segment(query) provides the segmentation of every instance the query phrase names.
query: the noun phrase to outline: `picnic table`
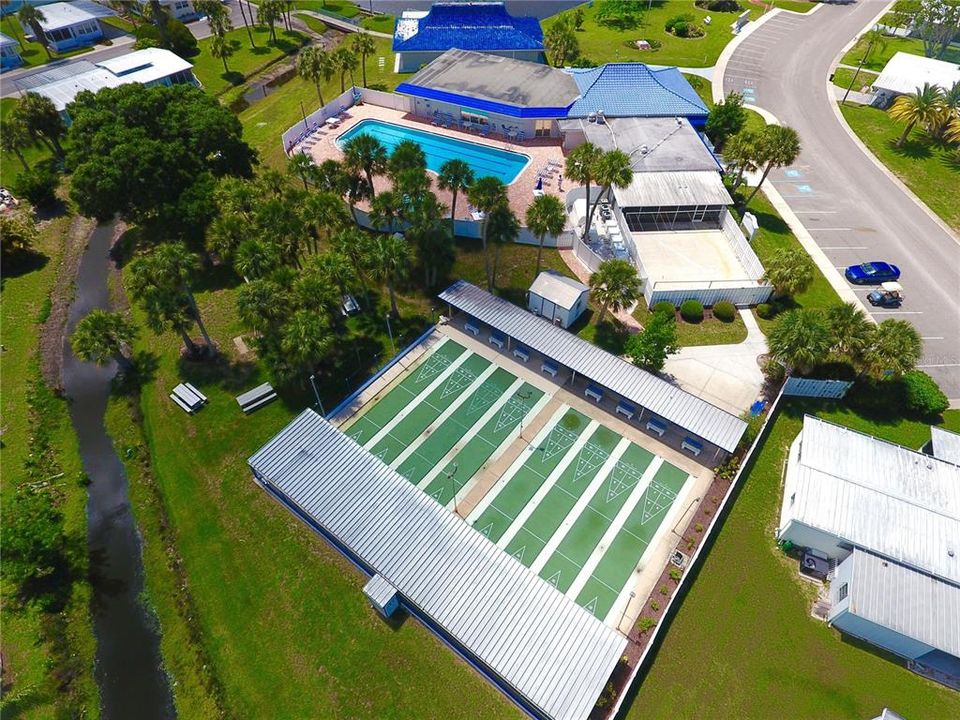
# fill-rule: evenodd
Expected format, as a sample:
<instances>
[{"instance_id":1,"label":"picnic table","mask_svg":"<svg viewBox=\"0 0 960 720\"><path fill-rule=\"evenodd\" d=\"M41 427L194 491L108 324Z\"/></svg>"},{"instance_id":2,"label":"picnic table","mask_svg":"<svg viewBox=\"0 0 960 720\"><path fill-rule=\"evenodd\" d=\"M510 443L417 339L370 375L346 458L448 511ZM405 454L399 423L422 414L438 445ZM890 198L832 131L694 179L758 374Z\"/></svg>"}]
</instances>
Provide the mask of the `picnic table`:
<instances>
[{"instance_id":1,"label":"picnic table","mask_svg":"<svg viewBox=\"0 0 960 720\"><path fill-rule=\"evenodd\" d=\"M181 383L175 387L169 397L182 409L189 414L193 414L208 402L208 398L194 386L189 383Z\"/></svg>"},{"instance_id":2,"label":"picnic table","mask_svg":"<svg viewBox=\"0 0 960 720\"><path fill-rule=\"evenodd\" d=\"M277 395L270 383L263 383L255 388L236 397L237 402L244 413L248 414L276 399Z\"/></svg>"}]
</instances>

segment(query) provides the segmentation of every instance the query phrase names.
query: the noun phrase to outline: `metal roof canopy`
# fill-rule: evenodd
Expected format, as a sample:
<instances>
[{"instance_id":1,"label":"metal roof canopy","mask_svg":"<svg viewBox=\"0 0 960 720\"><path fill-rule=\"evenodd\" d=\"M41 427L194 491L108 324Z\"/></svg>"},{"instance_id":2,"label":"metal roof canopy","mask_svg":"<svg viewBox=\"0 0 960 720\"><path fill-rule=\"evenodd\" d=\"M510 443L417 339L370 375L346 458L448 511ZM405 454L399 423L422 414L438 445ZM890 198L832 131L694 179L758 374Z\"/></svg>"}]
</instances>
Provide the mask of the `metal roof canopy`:
<instances>
[{"instance_id":1,"label":"metal roof canopy","mask_svg":"<svg viewBox=\"0 0 960 720\"><path fill-rule=\"evenodd\" d=\"M248 460L258 478L303 518L337 542L371 572L378 573L400 592L404 605L436 625L501 682L512 695L549 717L566 720L587 718L626 647L627 639L586 611L311 410L304 411Z\"/></svg>"},{"instance_id":2,"label":"metal roof canopy","mask_svg":"<svg viewBox=\"0 0 960 720\"><path fill-rule=\"evenodd\" d=\"M725 187L719 172L710 170L690 172L634 172L630 185L625 188L613 188L614 195L619 206L624 209L636 207L669 207L720 206L731 205L733 201Z\"/></svg>"},{"instance_id":3,"label":"metal roof canopy","mask_svg":"<svg viewBox=\"0 0 960 720\"><path fill-rule=\"evenodd\" d=\"M585 377L607 388L627 400L635 403L691 433L729 452L733 452L746 429L746 423L735 416L653 375L534 315L463 280L459 280L441 293L440 299Z\"/></svg>"},{"instance_id":4,"label":"metal roof canopy","mask_svg":"<svg viewBox=\"0 0 960 720\"><path fill-rule=\"evenodd\" d=\"M913 450L808 415L804 419L797 462L791 461L787 472L796 478L793 504L785 503L783 520L795 521L834 535L852 544L956 583L960 582L960 467Z\"/></svg>"}]
</instances>

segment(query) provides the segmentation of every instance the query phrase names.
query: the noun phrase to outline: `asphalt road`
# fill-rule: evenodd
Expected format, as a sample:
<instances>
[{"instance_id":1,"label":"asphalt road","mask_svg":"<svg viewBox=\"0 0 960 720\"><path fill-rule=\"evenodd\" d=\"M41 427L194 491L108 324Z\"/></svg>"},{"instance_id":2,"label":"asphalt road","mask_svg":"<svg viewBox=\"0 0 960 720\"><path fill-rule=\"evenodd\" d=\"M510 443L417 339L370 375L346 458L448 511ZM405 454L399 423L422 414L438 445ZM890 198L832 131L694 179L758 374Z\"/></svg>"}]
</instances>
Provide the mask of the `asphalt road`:
<instances>
[{"instance_id":1,"label":"asphalt road","mask_svg":"<svg viewBox=\"0 0 960 720\"><path fill-rule=\"evenodd\" d=\"M912 322L924 338L925 354L919 366L935 378L952 401L960 401L960 244L892 181L851 139L834 113L826 83L834 56L884 8L885 2L862 0L854 5L825 5L809 16L781 13L750 34L732 54L723 79L724 91L743 91L748 102L771 112L784 124L794 127L801 135L802 154L793 166L771 172L769 179L836 268L871 260L885 260L901 266L905 301L899 310L870 310L877 321L895 317ZM871 288L853 288L862 300Z\"/></svg>"}]
</instances>

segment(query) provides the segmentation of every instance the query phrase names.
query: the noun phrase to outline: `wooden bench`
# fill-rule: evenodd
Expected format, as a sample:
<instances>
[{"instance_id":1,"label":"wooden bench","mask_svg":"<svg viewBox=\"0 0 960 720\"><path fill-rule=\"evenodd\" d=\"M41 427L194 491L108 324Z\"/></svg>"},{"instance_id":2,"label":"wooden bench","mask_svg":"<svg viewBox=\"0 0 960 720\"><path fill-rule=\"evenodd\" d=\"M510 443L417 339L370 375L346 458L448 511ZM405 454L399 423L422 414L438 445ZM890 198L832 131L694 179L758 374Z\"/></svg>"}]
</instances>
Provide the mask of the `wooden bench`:
<instances>
[{"instance_id":1,"label":"wooden bench","mask_svg":"<svg viewBox=\"0 0 960 720\"><path fill-rule=\"evenodd\" d=\"M554 364L546 361L541 364L541 372L548 374L555 378L558 373L558 367Z\"/></svg>"},{"instance_id":2,"label":"wooden bench","mask_svg":"<svg viewBox=\"0 0 960 720\"><path fill-rule=\"evenodd\" d=\"M503 349L505 344L505 337L501 336L494 333L491 333L488 339L488 342L493 345L496 345L498 348Z\"/></svg>"},{"instance_id":3,"label":"wooden bench","mask_svg":"<svg viewBox=\"0 0 960 720\"><path fill-rule=\"evenodd\" d=\"M635 414L635 407L631 404L622 400L619 401L615 411L618 415L619 414L623 415L629 419L633 418Z\"/></svg>"},{"instance_id":4,"label":"wooden bench","mask_svg":"<svg viewBox=\"0 0 960 720\"><path fill-rule=\"evenodd\" d=\"M191 414L199 409L208 402L208 398L190 383L181 383L175 387L169 397L179 406L187 412Z\"/></svg>"},{"instance_id":5,"label":"wooden bench","mask_svg":"<svg viewBox=\"0 0 960 720\"><path fill-rule=\"evenodd\" d=\"M243 412L247 414L257 409L276 399L277 394L269 383L264 383L255 388L236 397L238 403Z\"/></svg>"},{"instance_id":6,"label":"wooden bench","mask_svg":"<svg viewBox=\"0 0 960 720\"><path fill-rule=\"evenodd\" d=\"M584 396L594 400L598 403L602 402L603 394L603 389L595 385L591 384L586 387L584 391Z\"/></svg>"},{"instance_id":7,"label":"wooden bench","mask_svg":"<svg viewBox=\"0 0 960 720\"><path fill-rule=\"evenodd\" d=\"M646 429L655 433L662 437L665 433L667 429L666 422L656 417L651 417L646 424Z\"/></svg>"},{"instance_id":8,"label":"wooden bench","mask_svg":"<svg viewBox=\"0 0 960 720\"><path fill-rule=\"evenodd\" d=\"M193 414L195 409L185 402L175 393L170 393L169 397L180 407L189 414Z\"/></svg>"},{"instance_id":9,"label":"wooden bench","mask_svg":"<svg viewBox=\"0 0 960 720\"><path fill-rule=\"evenodd\" d=\"M526 348L518 345L513 349L513 355L518 358L524 362L528 362L530 357L529 352Z\"/></svg>"},{"instance_id":10,"label":"wooden bench","mask_svg":"<svg viewBox=\"0 0 960 720\"><path fill-rule=\"evenodd\" d=\"M479 336L480 331L478 327L469 321L467 321L464 325L465 330L471 333L476 336Z\"/></svg>"},{"instance_id":11,"label":"wooden bench","mask_svg":"<svg viewBox=\"0 0 960 720\"><path fill-rule=\"evenodd\" d=\"M681 449L687 451L696 456L700 455L703 449L702 443L688 436L684 438L681 444Z\"/></svg>"}]
</instances>

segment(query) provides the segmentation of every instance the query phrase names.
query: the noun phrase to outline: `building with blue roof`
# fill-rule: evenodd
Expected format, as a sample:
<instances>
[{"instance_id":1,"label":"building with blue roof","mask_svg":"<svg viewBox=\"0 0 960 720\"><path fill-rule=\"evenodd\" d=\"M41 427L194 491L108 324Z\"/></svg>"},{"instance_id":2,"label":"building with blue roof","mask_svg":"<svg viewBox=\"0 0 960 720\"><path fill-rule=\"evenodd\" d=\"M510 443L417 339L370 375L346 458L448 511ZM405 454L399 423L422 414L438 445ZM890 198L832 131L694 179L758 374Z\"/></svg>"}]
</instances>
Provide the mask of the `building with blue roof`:
<instances>
[{"instance_id":1,"label":"building with blue roof","mask_svg":"<svg viewBox=\"0 0 960 720\"><path fill-rule=\"evenodd\" d=\"M531 62L542 62L544 49L543 32L536 17L514 17L508 13L503 2L440 2L434 4L429 11L405 11L397 21L393 38L393 50L397 55L396 72L415 72L452 48L488 53Z\"/></svg>"}]
</instances>

